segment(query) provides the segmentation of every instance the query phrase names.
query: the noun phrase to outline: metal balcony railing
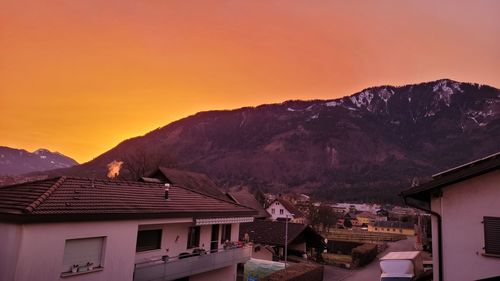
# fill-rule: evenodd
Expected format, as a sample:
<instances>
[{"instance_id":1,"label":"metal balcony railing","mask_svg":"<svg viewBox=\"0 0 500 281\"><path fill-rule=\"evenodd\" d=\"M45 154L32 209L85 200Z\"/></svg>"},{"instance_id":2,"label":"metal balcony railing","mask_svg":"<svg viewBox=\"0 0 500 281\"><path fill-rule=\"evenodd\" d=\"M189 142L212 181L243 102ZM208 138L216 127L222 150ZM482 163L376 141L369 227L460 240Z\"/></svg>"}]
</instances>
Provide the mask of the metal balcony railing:
<instances>
[{"instance_id":1,"label":"metal balcony railing","mask_svg":"<svg viewBox=\"0 0 500 281\"><path fill-rule=\"evenodd\" d=\"M206 272L225 267L239 263L244 263L250 259L252 251L251 246L243 246L245 247L218 251L218 252L209 253L197 255L170 257L166 260L159 260L136 264L134 274L134 281L163 281L172 280Z\"/></svg>"}]
</instances>

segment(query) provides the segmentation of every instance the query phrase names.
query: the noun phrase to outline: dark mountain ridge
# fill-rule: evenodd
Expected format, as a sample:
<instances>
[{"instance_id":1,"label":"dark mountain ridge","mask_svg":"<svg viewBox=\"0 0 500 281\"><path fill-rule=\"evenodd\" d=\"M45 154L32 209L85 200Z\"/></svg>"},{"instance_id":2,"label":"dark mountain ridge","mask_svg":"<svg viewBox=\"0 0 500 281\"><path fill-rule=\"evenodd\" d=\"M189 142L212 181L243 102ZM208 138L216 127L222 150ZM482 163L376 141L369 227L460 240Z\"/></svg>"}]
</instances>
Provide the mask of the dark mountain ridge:
<instances>
[{"instance_id":1,"label":"dark mountain ridge","mask_svg":"<svg viewBox=\"0 0 500 281\"><path fill-rule=\"evenodd\" d=\"M294 101L229 110L201 112L174 122L140 137L129 139L89 162L72 168L50 172L89 176L104 176L106 169L106 164L114 160L125 161L123 175L127 176L127 164L139 158L159 164L206 173L222 187L247 186L267 191L282 192L292 190L310 193L321 199L382 202L396 202L398 192L408 187L413 179L424 181L436 172L500 151L500 90L489 86L442 79L435 81L412 85L371 87L353 95L331 100Z\"/></svg>"}]
</instances>

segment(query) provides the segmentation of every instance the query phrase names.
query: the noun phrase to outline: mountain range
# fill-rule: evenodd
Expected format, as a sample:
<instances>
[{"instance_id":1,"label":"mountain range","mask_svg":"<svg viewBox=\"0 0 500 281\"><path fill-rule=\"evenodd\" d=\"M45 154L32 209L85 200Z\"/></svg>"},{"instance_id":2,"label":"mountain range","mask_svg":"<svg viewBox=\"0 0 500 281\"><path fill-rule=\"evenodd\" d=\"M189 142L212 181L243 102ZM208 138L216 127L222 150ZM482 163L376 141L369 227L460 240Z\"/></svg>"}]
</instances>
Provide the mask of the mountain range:
<instances>
[{"instance_id":1,"label":"mountain range","mask_svg":"<svg viewBox=\"0 0 500 281\"><path fill-rule=\"evenodd\" d=\"M67 168L78 164L75 160L58 152L52 152L46 149L39 149L33 152L29 152L22 149L18 149L2 146L0 146L0 176L11 175L9 176L14 176L36 171L44 171L62 168Z\"/></svg>"},{"instance_id":2,"label":"mountain range","mask_svg":"<svg viewBox=\"0 0 500 281\"><path fill-rule=\"evenodd\" d=\"M148 171L160 165L206 173L220 186L228 189L243 186L270 192L285 192L292 191L305 192L322 199L338 201L399 202L397 194L414 183L428 180L432 174L475 159L500 151L500 90L490 86L443 79L435 81L411 85L373 87L340 99L326 100L294 101L229 110L201 112L169 124L142 136L126 140L109 151L86 163L66 169L51 171L50 174L65 174L85 176L105 176L107 170L106 165L115 160L124 162L121 177L137 178L137 171Z\"/></svg>"}]
</instances>

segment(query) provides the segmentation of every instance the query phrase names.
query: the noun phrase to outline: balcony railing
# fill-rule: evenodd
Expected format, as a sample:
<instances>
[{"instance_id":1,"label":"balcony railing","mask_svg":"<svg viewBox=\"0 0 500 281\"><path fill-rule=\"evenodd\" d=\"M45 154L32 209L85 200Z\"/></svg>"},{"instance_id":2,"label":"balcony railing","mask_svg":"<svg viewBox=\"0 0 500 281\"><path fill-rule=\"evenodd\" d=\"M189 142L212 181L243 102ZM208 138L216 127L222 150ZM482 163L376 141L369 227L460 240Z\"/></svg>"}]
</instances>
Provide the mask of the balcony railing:
<instances>
[{"instance_id":1,"label":"balcony railing","mask_svg":"<svg viewBox=\"0 0 500 281\"><path fill-rule=\"evenodd\" d=\"M134 277L134 281L163 281L172 280L205 272L225 267L239 263L243 263L249 260L253 249L249 246L243 246L245 247L218 251L217 252L185 257L170 257L167 261L160 260L137 264L135 266Z\"/></svg>"}]
</instances>

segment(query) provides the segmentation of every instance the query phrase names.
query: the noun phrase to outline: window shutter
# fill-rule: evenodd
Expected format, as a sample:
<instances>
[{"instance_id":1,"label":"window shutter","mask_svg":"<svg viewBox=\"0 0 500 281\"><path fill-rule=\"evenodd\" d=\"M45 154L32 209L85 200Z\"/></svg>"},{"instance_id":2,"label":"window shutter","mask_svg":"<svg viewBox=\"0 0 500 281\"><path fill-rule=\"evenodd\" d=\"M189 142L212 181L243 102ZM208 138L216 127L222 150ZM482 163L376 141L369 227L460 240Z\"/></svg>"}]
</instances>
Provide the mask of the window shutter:
<instances>
[{"instance_id":1,"label":"window shutter","mask_svg":"<svg viewBox=\"0 0 500 281\"><path fill-rule=\"evenodd\" d=\"M77 264L80 266L86 266L87 262L92 262L94 267L98 267L101 266L102 251L103 245L104 237L99 237L95 238L76 239L66 240L63 261L63 267L62 272L67 272L71 270L72 265Z\"/></svg>"},{"instance_id":2,"label":"window shutter","mask_svg":"<svg viewBox=\"0 0 500 281\"><path fill-rule=\"evenodd\" d=\"M493 255L500 255L500 217L483 217L484 226L485 248L485 253Z\"/></svg>"}]
</instances>

